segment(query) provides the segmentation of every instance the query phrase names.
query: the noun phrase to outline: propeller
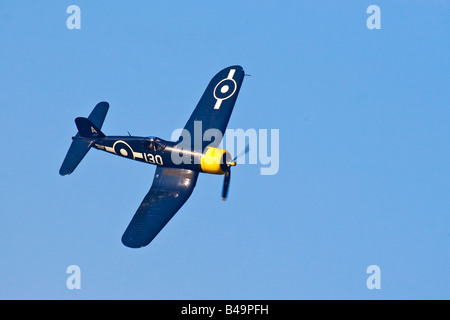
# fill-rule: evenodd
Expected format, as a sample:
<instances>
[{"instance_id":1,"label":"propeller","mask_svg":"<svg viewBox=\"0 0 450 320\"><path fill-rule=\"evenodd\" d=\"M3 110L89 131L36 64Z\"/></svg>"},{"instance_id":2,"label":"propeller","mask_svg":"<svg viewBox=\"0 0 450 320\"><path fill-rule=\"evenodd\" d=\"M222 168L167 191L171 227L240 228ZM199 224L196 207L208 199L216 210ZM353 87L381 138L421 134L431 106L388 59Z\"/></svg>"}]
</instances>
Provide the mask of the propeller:
<instances>
[{"instance_id":1,"label":"propeller","mask_svg":"<svg viewBox=\"0 0 450 320\"><path fill-rule=\"evenodd\" d=\"M242 151L237 155L235 157L232 161L227 163L226 170L224 176L224 181L222 191L222 200L226 200L230 183L231 173L231 168L232 166L236 166L236 159L248 153L249 149L249 145L248 143L243 151Z\"/></svg>"},{"instance_id":2,"label":"propeller","mask_svg":"<svg viewBox=\"0 0 450 320\"><path fill-rule=\"evenodd\" d=\"M231 174L231 172L229 168L228 171L225 172L224 179L223 187L222 192L222 200L226 200L228 192L230 180Z\"/></svg>"}]
</instances>

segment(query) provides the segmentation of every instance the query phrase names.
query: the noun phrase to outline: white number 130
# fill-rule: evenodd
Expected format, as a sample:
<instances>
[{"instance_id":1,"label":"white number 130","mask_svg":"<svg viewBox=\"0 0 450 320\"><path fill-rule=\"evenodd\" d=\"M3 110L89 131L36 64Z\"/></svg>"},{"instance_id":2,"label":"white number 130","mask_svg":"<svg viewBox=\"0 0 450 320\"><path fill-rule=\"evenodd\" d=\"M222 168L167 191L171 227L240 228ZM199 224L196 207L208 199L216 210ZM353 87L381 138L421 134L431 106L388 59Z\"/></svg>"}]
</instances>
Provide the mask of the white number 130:
<instances>
[{"instance_id":1,"label":"white number 130","mask_svg":"<svg viewBox=\"0 0 450 320\"><path fill-rule=\"evenodd\" d=\"M163 165L163 161L161 156L159 155L154 156L154 155L149 153L146 157L148 162L152 164Z\"/></svg>"}]
</instances>

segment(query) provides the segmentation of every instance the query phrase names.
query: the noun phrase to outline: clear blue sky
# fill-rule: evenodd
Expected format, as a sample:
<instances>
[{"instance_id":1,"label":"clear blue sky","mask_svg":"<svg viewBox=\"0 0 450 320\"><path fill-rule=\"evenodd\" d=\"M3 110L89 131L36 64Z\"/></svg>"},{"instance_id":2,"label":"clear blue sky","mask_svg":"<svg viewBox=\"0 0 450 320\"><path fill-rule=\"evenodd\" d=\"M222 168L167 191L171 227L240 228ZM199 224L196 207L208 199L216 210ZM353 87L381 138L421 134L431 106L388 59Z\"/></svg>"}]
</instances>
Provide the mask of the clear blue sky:
<instances>
[{"instance_id":1,"label":"clear blue sky","mask_svg":"<svg viewBox=\"0 0 450 320\"><path fill-rule=\"evenodd\" d=\"M0 299L450 299L450 119L449 56L450 2L443 1L117 1L4 1L0 2L0 117L1 149ZM92 150L72 175L63 178L57 173L76 129L73 118L87 116L98 101L109 101L110 109L102 130L107 134L155 135L168 140L173 130L184 125L212 76L220 69L237 63L254 76L245 79L229 124L229 128L280 129L280 167L277 175L261 176L259 164L234 167L228 202L220 201L223 177L201 174L192 197L149 246L135 251L122 245L121 236L152 183L155 167ZM366 8L373 3L381 8L381 30L368 30ZM66 7L74 4L81 8L81 30L68 30ZM81 267L81 290L69 290L66 286L68 265ZM366 268L375 264L381 269L381 289L368 290Z\"/></svg>"}]
</instances>

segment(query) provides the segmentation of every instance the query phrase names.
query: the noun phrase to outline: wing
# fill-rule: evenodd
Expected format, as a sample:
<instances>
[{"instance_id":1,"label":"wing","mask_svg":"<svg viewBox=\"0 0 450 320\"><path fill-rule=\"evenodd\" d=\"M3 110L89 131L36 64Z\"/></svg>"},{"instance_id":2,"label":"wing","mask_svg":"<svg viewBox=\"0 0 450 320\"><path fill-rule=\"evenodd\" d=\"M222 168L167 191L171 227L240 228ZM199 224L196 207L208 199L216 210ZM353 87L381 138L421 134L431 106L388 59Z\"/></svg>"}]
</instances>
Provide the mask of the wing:
<instances>
[{"instance_id":1,"label":"wing","mask_svg":"<svg viewBox=\"0 0 450 320\"><path fill-rule=\"evenodd\" d=\"M243 68L240 66L231 66L222 70L213 77L206 89L184 128L190 133L192 150L200 151L201 152L209 145L216 148L220 143L222 139L217 139L213 141L203 141L203 135L206 130L211 129L216 129L220 131L223 137L237 98L240 89L245 75ZM200 143L194 144L194 139L199 139ZM202 149L198 150L200 144ZM199 132L202 135L199 137Z\"/></svg>"},{"instance_id":2,"label":"wing","mask_svg":"<svg viewBox=\"0 0 450 320\"><path fill-rule=\"evenodd\" d=\"M122 242L126 247L137 248L145 246L149 244L163 228L188 199L194 188L198 177L198 173L190 170L184 169L157 167L155 174L153 183L151 187L131 221L122 237Z\"/></svg>"}]
</instances>

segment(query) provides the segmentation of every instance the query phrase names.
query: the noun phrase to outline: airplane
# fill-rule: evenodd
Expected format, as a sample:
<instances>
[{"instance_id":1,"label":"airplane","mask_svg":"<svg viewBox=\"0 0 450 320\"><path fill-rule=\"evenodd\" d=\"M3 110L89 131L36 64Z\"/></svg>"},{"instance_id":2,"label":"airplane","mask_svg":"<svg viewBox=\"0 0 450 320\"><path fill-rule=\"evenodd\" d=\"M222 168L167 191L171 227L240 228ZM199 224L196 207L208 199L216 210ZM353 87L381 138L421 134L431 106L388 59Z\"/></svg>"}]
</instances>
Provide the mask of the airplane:
<instances>
[{"instance_id":1,"label":"airplane","mask_svg":"<svg viewBox=\"0 0 450 320\"><path fill-rule=\"evenodd\" d=\"M98 103L87 118L81 117L76 118L75 122L78 132L72 138L71 144L59 171L60 175L65 176L72 173L91 148L103 151L123 157L157 166L152 185L122 236L121 240L124 245L131 248L139 248L147 246L157 235L190 197L196 184L199 173L224 175L224 181L222 191L222 200L227 198L232 166L236 165L236 158L232 159L228 151L218 148L227 126L245 75L243 67L235 65L221 70L212 78L177 141L167 141L157 137L121 136L106 136L101 130L105 118L109 108L109 103L104 101ZM212 129L222 133L210 142L203 138L206 131ZM198 137L199 133L201 139L200 144ZM179 161L180 157L186 161ZM186 139L190 136L195 139Z\"/></svg>"}]
</instances>

